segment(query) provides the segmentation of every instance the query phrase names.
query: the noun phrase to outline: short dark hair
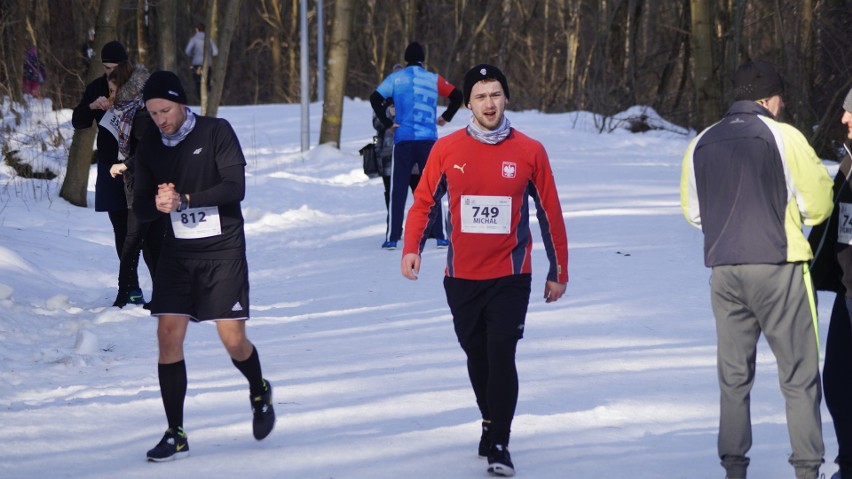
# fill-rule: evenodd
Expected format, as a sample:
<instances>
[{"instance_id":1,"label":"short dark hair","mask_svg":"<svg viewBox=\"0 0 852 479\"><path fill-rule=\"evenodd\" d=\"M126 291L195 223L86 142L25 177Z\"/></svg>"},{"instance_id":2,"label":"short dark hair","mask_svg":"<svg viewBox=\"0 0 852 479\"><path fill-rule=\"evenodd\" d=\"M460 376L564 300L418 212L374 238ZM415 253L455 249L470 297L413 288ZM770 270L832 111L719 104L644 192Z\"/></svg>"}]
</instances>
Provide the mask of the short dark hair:
<instances>
[{"instance_id":1,"label":"short dark hair","mask_svg":"<svg viewBox=\"0 0 852 479\"><path fill-rule=\"evenodd\" d=\"M201 22L197 22L195 26L196 29L201 32L205 32L205 24Z\"/></svg>"}]
</instances>

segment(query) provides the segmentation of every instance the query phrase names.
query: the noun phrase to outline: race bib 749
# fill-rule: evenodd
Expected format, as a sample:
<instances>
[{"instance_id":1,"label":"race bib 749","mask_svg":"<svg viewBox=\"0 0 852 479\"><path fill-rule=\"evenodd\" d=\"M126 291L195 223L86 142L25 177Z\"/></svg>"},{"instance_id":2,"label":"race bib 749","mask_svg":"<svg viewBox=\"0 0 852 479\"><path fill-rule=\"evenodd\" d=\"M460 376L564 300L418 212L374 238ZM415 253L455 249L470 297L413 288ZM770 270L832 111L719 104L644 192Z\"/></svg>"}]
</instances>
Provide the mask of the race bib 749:
<instances>
[{"instance_id":1,"label":"race bib 749","mask_svg":"<svg viewBox=\"0 0 852 479\"><path fill-rule=\"evenodd\" d=\"M511 226L511 209L512 197L506 196L461 195L461 232L466 233L509 234Z\"/></svg>"}]
</instances>

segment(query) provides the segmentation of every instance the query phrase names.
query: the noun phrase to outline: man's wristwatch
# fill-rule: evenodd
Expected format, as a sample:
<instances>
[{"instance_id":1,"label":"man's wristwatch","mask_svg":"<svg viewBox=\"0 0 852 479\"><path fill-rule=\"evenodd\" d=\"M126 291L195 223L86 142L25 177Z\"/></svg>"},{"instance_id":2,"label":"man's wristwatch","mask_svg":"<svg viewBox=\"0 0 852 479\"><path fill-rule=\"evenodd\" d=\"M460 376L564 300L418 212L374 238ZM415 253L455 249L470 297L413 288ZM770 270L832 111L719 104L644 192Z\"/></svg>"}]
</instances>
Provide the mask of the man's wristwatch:
<instances>
[{"instance_id":1,"label":"man's wristwatch","mask_svg":"<svg viewBox=\"0 0 852 479\"><path fill-rule=\"evenodd\" d=\"M189 208L189 203L188 196L187 194L183 194L182 196L181 194L181 201L179 206L177 210L178 212L183 211Z\"/></svg>"}]
</instances>

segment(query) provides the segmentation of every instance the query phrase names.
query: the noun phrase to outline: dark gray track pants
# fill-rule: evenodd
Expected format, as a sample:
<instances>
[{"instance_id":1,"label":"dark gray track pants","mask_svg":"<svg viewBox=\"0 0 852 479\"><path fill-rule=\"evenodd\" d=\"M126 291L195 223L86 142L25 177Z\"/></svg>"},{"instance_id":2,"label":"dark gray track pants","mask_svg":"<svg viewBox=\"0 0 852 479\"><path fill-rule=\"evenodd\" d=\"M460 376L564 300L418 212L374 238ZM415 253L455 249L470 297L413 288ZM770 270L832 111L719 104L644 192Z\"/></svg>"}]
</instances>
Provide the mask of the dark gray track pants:
<instances>
[{"instance_id":1,"label":"dark gray track pants","mask_svg":"<svg viewBox=\"0 0 852 479\"><path fill-rule=\"evenodd\" d=\"M824 453L820 412L821 390L818 361L819 355L813 317L802 263L789 263L782 265L738 265L713 267L711 286L711 304L716 319L717 339L717 368L721 393L718 450L723 465L731 477L744 477L748 461L746 455L752 444L750 412L750 391L754 382L756 347L760 334L764 334L776 359L781 389L786 402L787 423L792 449L789 461L797 470L797 477L809 477L822 462Z\"/></svg>"}]
</instances>

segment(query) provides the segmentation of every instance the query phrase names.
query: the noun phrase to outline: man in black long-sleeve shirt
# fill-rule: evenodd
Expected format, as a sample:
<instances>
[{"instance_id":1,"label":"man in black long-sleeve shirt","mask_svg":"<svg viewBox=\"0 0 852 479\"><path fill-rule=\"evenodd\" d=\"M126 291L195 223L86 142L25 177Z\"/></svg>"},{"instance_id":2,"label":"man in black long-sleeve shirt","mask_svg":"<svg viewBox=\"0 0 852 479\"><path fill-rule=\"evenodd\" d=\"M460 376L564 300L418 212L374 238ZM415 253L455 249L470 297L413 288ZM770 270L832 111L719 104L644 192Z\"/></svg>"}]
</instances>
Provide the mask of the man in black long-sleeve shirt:
<instances>
[{"instance_id":1,"label":"man in black long-sleeve shirt","mask_svg":"<svg viewBox=\"0 0 852 479\"><path fill-rule=\"evenodd\" d=\"M249 381L254 437L260 441L271 432L275 421L271 384L263 378L257 349L246 337L245 322L249 317L249 288L243 219L240 204L245 192L245 159L235 133L227 120L194 115L186 106L186 92L174 72L160 71L151 75L143 91L146 108L157 127L139 143L133 209L141 220L152 220L163 215L171 216L154 281L151 314L158 318L158 374L168 428L159 444L147 453L148 460L158 462L177 459L189 455L187 436L183 429L183 406L187 388L187 380L183 344L189 321L215 320L220 338L234 364Z\"/></svg>"}]
</instances>

